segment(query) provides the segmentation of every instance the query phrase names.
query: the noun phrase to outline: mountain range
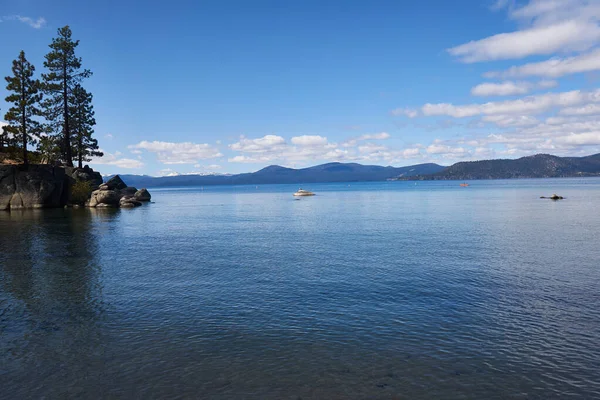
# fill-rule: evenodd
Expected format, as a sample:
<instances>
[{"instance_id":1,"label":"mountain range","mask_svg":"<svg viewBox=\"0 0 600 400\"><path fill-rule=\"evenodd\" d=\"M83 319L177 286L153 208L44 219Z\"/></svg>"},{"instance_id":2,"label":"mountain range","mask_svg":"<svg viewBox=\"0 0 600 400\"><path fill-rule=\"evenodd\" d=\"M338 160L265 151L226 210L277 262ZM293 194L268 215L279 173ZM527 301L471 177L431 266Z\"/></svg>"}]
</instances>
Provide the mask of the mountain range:
<instances>
[{"instance_id":1,"label":"mountain range","mask_svg":"<svg viewBox=\"0 0 600 400\"><path fill-rule=\"evenodd\" d=\"M230 175L217 174L213 175L183 175L156 177L144 175L120 175L129 185L137 187L159 187L261 184L303 184L325 182L348 182L398 180L465 180L531 178L578 177L600 176L600 154L583 157L560 157L547 154L538 154L517 159L503 159L461 162L446 167L432 163L421 164L403 167L364 165L353 163L329 163L301 169L295 169L272 165L255 172Z\"/></svg>"},{"instance_id":2,"label":"mountain range","mask_svg":"<svg viewBox=\"0 0 600 400\"><path fill-rule=\"evenodd\" d=\"M402 167L364 165L353 163L328 163L307 168L297 169L283 167L275 165L269 166L256 172L231 175L184 175L157 177L142 175L119 175L128 185L138 187L161 187L192 186L258 184L305 183L334 182L382 181L413 176L422 176L442 171L445 167L431 163ZM111 175L104 179L110 179Z\"/></svg>"},{"instance_id":3,"label":"mountain range","mask_svg":"<svg viewBox=\"0 0 600 400\"><path fill-rule=\"evenodd\" d=\"M465 162L460 162L434 173L405 177L398 177L397 180L467 180L490 179L537 178L578 177L600 176L600 154L581 157L562 157L546 154L538 154L517 159L502 159Z\"/></svg>"}]
</instances>

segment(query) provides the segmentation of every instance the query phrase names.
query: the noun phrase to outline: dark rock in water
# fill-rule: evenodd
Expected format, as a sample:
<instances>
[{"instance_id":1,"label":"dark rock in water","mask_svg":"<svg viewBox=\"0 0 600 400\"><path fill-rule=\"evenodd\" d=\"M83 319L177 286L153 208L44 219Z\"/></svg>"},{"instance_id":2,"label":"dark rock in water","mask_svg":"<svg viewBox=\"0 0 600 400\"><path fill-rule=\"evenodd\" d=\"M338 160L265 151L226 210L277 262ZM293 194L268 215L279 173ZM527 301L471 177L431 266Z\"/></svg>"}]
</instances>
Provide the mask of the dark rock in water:
<instances>
[{"instance_id":1,"label":"dark rock in water","mask_svg":"<svg viewBox=\"0 0 600 400\"><path fill-rule=\"evenodd\" d=\"M121 195L124 196L134 196L138 189L134 187L127 187L125 188L120 190Z\"/></svg>"},{"instance_id":2,"label":"dark rock in water","mask_svg":"<svg viewBox=\"0 0 600 400\"><path fill-rule=\"evenodd\" d=\"M119 192L115 190L97 190L92 193L87 207L97 207L102 204L106 204L116 206L118 206L121 197Z\"/></svg>"},{"instance_id":3,"label":"dark rock in water","mask_svg":"<svg viewBox=\"0 0 600 400\"><path fill-rule=\"evenodd\" d=\"M136 192L134 196L136 200L144 202L149 201L151 200L151 196L147 189L143 188Z\"/></svg>"},{"instance_id":4,"label":"dark rock in water","mask_svg":"<svg viewBox=\"0 0 600 400\"><path fill-rule=\"evenodd\" d=\"M127 186L119 176L120 175L116 175L113 177L105 183L111 191L112 190L118 190L125 189Z\"/></svg>"},{"instance_id":5,"label":"dark rock in water","mask_svg":"<svg viewBox=\"0 0 600 400\"><path fill-rule=\"evenodd\" d=\"M67 204L66 197L64 192L68 185L68 178L63 168L46 165L2 165L0 168L0 210L30 208L61 207Z\"/></svg>"},{"instance_id":6,"label":"dark rock in water","mask_svg":"<svg viewBox=\"0 0 600 400\"><path fill-rule=\"evenodd\" d=\"M562 196L558 196L557 194L553 194L553 195L549 197L542 196L539 198L543 199L560 200L564 199L564 197Z\"/></svg>"}]
</instances>

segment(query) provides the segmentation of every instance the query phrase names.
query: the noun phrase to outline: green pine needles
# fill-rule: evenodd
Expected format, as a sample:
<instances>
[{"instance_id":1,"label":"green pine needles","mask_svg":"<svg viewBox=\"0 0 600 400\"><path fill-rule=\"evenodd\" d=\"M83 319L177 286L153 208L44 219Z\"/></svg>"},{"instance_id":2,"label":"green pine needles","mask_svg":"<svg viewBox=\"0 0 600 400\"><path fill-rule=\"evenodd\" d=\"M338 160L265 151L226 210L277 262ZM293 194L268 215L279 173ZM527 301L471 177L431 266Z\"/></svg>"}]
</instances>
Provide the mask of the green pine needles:
<instances>
[{"instance_id":1,"label":"green pine needles","mask_svg":"<svg viewBox=\"0 0 600 400\"><path fill-rule=\"evenodd\" d=\"M5 146L20 148L24 165L29 162L28 145L36 146L43 162L52 163L61 162L68 166L73 166L75 161L80 168L93 157L100 157L104 154L99 149L97 140L93 136L95 123L92 94L84 89L83 82L93 74L90 70L82 68L82 60L76 54L76 49L79 44L79 40L73 40L70 26L58 29L58 36L51 41L49 53L45 55L44 65L46 72L41 74L41 80L35 79L35 68L25 57L25 53L21 51L18 58L13 61L12 75L5 78L9 94L5 100L12 105L3 117L8 125L4 126L0 135L0 152Z\"/></svg>"}]
</instances>

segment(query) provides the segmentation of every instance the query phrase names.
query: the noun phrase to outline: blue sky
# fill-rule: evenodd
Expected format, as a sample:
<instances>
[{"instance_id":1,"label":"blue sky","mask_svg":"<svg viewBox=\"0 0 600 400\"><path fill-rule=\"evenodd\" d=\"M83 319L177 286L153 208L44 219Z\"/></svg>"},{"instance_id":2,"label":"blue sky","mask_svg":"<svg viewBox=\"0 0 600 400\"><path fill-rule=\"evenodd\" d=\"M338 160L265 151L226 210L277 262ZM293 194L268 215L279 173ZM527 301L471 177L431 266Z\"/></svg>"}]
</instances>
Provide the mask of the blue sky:
<instances>
[{"instance_id":1,"label":"blue sky","mask_svg":"<svg viewBox=\"0 0 600 400\"><path fill-rule=\"evenodd\" d=\"M85 66L95 73L85 84L94 95L97 125L95 134L106 156L90 164L104 173L130 173L156 175L183 173L233 173L257 170L271 164L301 167L332 161L402 166L431 161L443 164L485 158L511 158L543 152L564 155L585 155L600 152L600 92L597 87L600 69L600 3L591 0L453 1L256 0L184 1L157 2L109 1L98 2L27 0L0 0L0 74L9 75L11 62L22 48L40 73L47 47L59 27L70 24ZM0 100L3 115L8 105ZM7 96L2 86L0 98Z\"/></svg>"}]
</instances>

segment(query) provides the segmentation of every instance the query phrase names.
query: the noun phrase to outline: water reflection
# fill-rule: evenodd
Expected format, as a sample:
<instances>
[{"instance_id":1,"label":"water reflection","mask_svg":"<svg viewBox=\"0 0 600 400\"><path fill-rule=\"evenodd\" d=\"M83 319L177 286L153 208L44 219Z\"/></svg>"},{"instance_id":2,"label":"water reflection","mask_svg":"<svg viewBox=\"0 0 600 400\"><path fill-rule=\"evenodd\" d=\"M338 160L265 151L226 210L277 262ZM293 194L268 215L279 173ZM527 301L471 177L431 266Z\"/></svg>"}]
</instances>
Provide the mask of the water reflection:
<instances>
[{"instance_id":1,"label":"water reflection","mask_svg":"<svg viewBox=\"0 0 600 400\"><path fill-rule=\"evenodd\" d=\"M89 373L89 368L96 353L101 350L98 345L101 340L99 326L104 311L97 239L95 232L95 220L99 218L114 218L115 213L94 213L89 210L28 210L24 211L0 213L0 304L0 352L8 356L6 368L10 378L9 383L16 389L31 381L33 375L41 381L66 379L70 376ZM64 367L51 371L46 368L50 365L62 365ZM49 359L54 359L54 364L38 358L40 354Z\"/></svg>"}]
</instances>

